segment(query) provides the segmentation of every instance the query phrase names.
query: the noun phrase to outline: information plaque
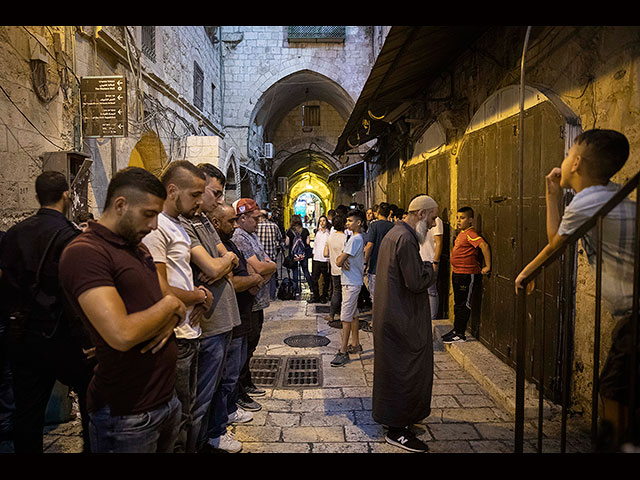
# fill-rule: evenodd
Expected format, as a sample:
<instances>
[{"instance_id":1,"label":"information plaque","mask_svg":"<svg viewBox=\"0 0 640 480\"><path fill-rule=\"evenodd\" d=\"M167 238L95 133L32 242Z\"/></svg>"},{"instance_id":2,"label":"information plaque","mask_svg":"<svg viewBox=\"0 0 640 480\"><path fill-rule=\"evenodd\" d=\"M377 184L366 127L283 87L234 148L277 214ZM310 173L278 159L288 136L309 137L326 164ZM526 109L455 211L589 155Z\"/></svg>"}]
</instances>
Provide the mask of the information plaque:
<instances>
[{"instance_id":1,"label":"information plaque","mask_svg":"<svg viewBox=\"0 0 640 480\"><path fill-rule=\"evenodd\" d=\"M88 138L117 137L126 137L128 132L127 111L127 85L125 76L90 76L81 78L81 99L83 136Z\"/></svg>"}]
</instances>

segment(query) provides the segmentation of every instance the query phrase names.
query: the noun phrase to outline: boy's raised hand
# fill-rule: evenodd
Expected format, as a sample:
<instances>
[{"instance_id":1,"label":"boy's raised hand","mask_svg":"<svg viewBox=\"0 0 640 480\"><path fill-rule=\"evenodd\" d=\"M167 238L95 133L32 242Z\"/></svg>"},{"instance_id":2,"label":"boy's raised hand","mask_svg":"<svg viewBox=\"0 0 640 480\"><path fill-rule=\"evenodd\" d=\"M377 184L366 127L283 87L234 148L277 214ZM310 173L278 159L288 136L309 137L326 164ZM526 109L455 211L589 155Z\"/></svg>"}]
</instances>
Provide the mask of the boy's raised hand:
<instances>
[{"instance_id":1,"label":"boy's raised hand","mask_svg":"<svg viewBox=\"0 0 640 480\"><path fill-rule=\"evenodd\" d=\"M545 178L546 184L547 193L551 195L559 195L562 190L560 186L561 173L561 169L555 166Z\"/></svg>"}]
</instances>

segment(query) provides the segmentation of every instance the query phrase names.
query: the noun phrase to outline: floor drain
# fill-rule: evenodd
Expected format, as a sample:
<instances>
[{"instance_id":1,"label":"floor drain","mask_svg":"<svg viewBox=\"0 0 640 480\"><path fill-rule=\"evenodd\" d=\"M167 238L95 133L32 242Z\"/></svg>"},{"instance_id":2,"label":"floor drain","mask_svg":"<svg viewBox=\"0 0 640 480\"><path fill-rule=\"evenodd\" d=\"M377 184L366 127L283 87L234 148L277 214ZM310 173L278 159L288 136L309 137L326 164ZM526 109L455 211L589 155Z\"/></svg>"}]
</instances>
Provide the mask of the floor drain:
<instances>
[{"instance_id":1,"label":"floor drain","mask_svg":"<svg viewBox=\"0 0 640 480\"><path fill-rule=\"evenodd\" d=\"M255 385L271 387L276 385L278 379L282 361L281 357L252 357L250 361L250 370L252 379Z\"/></svg>"},{"instance_id":2,"label":"floor drain","mask_svg":"<svg viewBox=\"0 0 640 480\"><path fill-rule=\"evenodd\" d=\"M329 345L330 341L327 337L315 335L297 335L286 338L284 341L287 345L294 347L316 347Z\"/></svg>"},{"instance_id":3,"label":"floor drain","mask_svg":"<svg viewBox=\"0 0 640 480\"><path fill-rule=\"evenodd\" d=\"M295 387L316 387L321 385L321 373L319 359L318 357L290 357L287 361L284 378L284 386Z\"/></svg>"}]
</instances>

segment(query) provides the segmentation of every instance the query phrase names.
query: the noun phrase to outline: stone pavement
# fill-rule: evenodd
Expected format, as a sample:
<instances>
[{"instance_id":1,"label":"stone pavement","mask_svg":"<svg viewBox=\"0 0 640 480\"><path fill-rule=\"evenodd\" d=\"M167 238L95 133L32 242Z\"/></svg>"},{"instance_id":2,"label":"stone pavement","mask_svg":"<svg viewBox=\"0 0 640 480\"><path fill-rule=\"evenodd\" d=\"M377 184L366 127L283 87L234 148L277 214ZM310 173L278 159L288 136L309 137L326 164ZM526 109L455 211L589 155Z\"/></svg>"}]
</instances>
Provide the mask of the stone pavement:
<instances>
[{"instance_id":1,"label":"stone pavement","mask_svg":"<svg viewBox=\"0 0 640 480\"><path fill-rule=\"evenodd\" d=\"M310 304L303 300L293 301L275 300L266 311L261 340L254 357L263 360L283 358L277 384L262 387L267 390L266 396L255 399L263 406L251 422L230 427L236 438L243 443L242 453L408 453L385 442L383 427L373 421L371 414L373 375L373 334L359 330L363 352L351 356L351 361L343 367L331 367L330 362L339 346L341 330L327 324L320 304ZM472 340L462 344L443 345L439 337L451 327L446 319L434 323L434 382L431 415L413 427L419 437L427 443L432 453L511 453L514 449L513 388L513 371L494 358L479 342ZM46 427L45 452L50 453L80 452L82 446L79 421L75 419L68 423ZM300 359L312 356L316 360L317 386L287 386L283 372L286 358ZM557 408L549 407L545 421L543 451L559 452L559 425ZM570 425L567 452L589 452L588 437L579 421L577 426ZM297 335L324 337L327 346L291 347L284 340ZM538 421L529 421L525 430L525 452L535 452ZM0 453L13 451L10 442L0 443Z\"/></svg>"}]
</instances>

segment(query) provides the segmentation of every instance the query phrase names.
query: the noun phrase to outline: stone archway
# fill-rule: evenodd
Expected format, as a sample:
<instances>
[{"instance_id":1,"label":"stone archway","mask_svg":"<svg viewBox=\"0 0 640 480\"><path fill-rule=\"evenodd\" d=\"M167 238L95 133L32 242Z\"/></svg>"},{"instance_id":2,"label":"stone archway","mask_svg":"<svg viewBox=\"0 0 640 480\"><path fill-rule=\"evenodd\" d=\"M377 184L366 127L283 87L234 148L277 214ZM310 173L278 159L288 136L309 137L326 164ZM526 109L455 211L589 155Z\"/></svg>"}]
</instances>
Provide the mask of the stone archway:
<instances>
[{"instance_id":1,"label":"stone archway","mask_svg":"<svg viewBox=\"0 0 640 480\"><path fill-rule=\"evenodd\" d=\"M160 139L156 133L152 131L146 131L137 142L130 155L128 166L136 166L149 171L159 178L163 169L168 163L168 157L164 147Z\"/></svg>"}]
</instances>

